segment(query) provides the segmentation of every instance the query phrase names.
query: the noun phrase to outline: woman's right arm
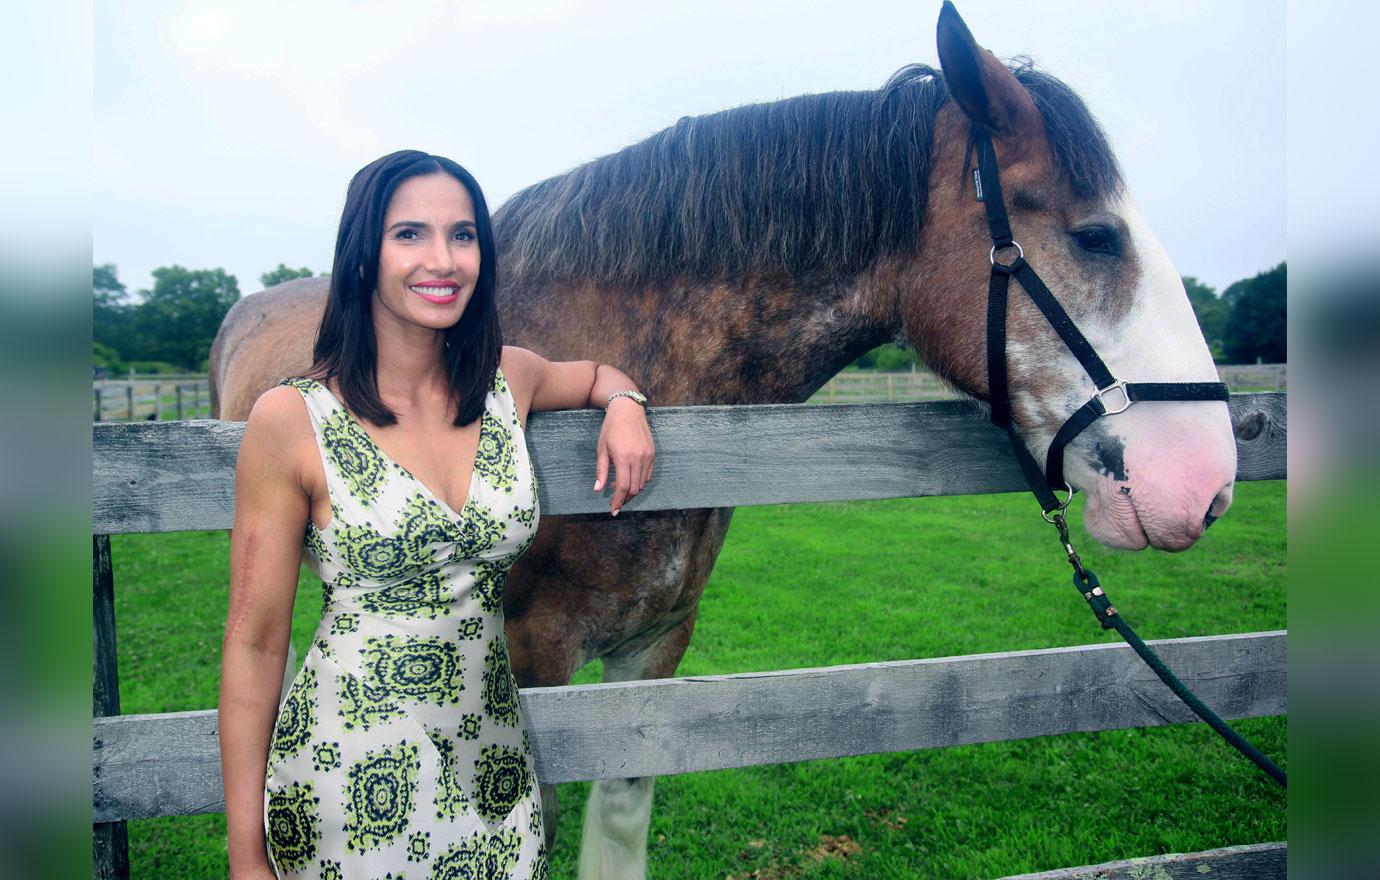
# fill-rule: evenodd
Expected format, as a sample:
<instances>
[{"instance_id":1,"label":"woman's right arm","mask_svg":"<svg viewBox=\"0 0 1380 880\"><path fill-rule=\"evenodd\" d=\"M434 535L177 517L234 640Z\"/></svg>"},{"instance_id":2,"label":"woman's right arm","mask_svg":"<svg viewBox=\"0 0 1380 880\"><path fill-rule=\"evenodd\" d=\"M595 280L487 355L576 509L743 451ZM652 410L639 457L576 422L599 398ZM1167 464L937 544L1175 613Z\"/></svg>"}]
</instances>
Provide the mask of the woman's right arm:
<instances>
[{"instance_id":1,"label":"woman's right arm","mask_svg":"<svg viewBox=\"0 0 1380 880\"><path fill-rule=\"evenodd\" d=\"M236 469L236 503L230 550L230 601L224 638L219 708L219 733L226 807L230 874L236 880L274 877L268 860L264 830L264 783L270 739L277 709L290 635L291 613L297 584L310 501L302 475L303 425L314 447L301 397L293 387L281 386L263 394L256 403L246 424Z\"/></svg>"}]
</instances>

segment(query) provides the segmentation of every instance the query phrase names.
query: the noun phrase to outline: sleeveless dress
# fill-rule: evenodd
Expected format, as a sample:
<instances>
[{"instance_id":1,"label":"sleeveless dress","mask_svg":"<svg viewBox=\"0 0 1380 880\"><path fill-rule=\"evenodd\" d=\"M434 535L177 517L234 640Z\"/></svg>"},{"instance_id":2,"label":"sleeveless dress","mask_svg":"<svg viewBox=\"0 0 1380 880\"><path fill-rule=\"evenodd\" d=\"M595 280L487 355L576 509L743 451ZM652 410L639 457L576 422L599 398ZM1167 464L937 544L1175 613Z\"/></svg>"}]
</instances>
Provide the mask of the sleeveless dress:
<instances>
[{"instance_id":1,"label":"sleeveless dress","mask_svg":"<svg viewBox=\"0 0 1380 880\"><path fill-rule=\"evenodd\" d=\"M389 459L323 383L308 379L284 380L304 396L324 464L333 518L324 531L307 521L306 560L324 582L324 608L314 641L281 706L273 733L265 785L265 821L269 854L279 877L333 880L544 880L547 874L540 803L532 757L506 649L502 596L507 573L535 535L539 515L535 479L512 395L500 370L487 396L467 502L454 512L401 465Z\"/></svg>"}]
</instances>

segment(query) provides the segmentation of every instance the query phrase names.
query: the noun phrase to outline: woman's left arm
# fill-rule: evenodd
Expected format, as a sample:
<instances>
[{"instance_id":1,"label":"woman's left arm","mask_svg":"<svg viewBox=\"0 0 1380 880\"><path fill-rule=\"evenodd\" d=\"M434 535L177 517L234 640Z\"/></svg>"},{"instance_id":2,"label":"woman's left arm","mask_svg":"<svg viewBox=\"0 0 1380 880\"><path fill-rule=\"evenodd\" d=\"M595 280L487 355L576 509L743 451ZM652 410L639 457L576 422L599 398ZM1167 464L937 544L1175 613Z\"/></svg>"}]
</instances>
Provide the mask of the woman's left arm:
<instances>
[{"instance_id":1,"label":"woman's left arm","mask_svg":"<svg viewBox=\"0 0 1380 880\"><path fill-rule=\"evenodd\" d=\"M614 367L589 361L553 362L525 349L505 345L502 365L522 411L541 411L584 408L605 409L606 413L598 442L594 491L602 491L608 481L610 464L615 471L615 484L610 506L612 515L616 516L624 505L641 491L653 475L655 448L643 406L626 396L610 397L619 392L640 390L630 378Z\"/></svg>"}]
</instances>

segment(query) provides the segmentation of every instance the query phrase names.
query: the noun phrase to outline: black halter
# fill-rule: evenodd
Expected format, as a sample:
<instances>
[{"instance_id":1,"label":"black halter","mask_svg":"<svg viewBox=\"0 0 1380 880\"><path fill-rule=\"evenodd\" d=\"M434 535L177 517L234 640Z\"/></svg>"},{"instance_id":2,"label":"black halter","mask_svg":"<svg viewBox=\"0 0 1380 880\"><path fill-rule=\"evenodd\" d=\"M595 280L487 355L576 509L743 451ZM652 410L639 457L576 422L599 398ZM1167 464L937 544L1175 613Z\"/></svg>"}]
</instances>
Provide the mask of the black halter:
<instances>
[{"instance_id":1,"label":"black halter","mask_svg":"<svg viewBox=\"0 0 1380 880\"><path fill-rule=\"evenodd\" d=\"M1063 478L1064 447L1099 417L1121 413L1138 401L1230 401L1228 386L1217 382L1131 383L1116 379L1025 258L1023 251L1013 238L1002 196L994 149L989 131L977 130L978 167L974 181L977 198L984 203L992 241L987 324L987 358L992 422L1006 429L1017 460L1048 521L1058 528L1060 540L1074 572L1073 582L1105 630L1114 628L1182 701L1234 747L1282 785L1288 785L1285 772L1226 723L1176 677L1118 613L1092 570L1085 567L1072 545L1064 512L1073 493ZM1016 432L1012 422L1006 360L1006 325L1009 282L1014 276L1088 374L1097 389L1093 396L1070 416L1058 430L1050 446L1043 472ZM997 262L997 252L1014 248L1018 256L1009 264ZM1062 484L1069 492L1062 502L1052 489Z\"/></svg>"},{"instance_id":2,"label":"black halter","mask_svg":"<svg viewBox=\"0 0 1380 880\"><path fill-rule=\"evenodd\" d=\"M1023 251L1013 237L1002 195L995 154L990 134L984 129L977 130L978 167L974 185L978 199L984 203L992 242L987 321L987 361L992 422L1006 429L1016 457L1031 488L1046 513L1066 507L1069 500L1059 501L1052 488L1069 486L1063 476L1064 447L1100 416L1122 413L1136 401L1229 401L1229 388L1222 382L1131 383L1116 379L1032 267L1025 261ZM1011 417L1006 358L1006 323L1009 283L1013 275L1099 389L1063 423L1050 444L1043 472L1016 432ZM997 261L997 252L1014 248L1018 256L1008 265Z\"/></svg>"}]
</instances>

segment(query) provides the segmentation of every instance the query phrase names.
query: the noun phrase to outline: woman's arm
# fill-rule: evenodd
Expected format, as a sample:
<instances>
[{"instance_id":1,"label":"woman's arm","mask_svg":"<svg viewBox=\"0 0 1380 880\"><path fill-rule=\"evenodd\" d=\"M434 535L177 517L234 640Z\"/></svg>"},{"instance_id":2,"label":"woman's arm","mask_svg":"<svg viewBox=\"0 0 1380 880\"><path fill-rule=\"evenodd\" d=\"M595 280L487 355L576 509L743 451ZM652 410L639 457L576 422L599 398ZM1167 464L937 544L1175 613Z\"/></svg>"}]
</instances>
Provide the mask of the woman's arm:
<instances>
[{"instance_id":1,"label":"woman's arm","mask_svg":"<svg viewBox=\"0 0 1380 880\"><path fill-rule=\"evenodd\" d=\"M230 601L224 638L219 710L219 730L227 819L230 874L234 879L274 877L268 860L264 830L264 784L271 732L276 715L290 633L291 613L298 577L309 503L295 454L300 452L305 412L296 389L281 386L264 394L256 403L248 419L238 457L236 476L236 505L230 555Z\"/></svg>"},{"instance_id":2,"label":"woman's arm","mask_svg":"<svg viewBox=\"0 0 1380 880\"><path fill-rule=\"evenodd\" d=\"M638 391L638 387L628 376L611 366L588 361L552 362L526 349L504 346L503 368L510 381L521 412L584 408L600 408L607 410L598 443L594 492L602 491L608 479L610 463L615 471L615 487L610 506L612 515L616 516L626 502L637 495L651 478L655 459L655 450L644 407L624 396L609 401L610 395L622 391Z\"/></svg>"}]
</instances>

